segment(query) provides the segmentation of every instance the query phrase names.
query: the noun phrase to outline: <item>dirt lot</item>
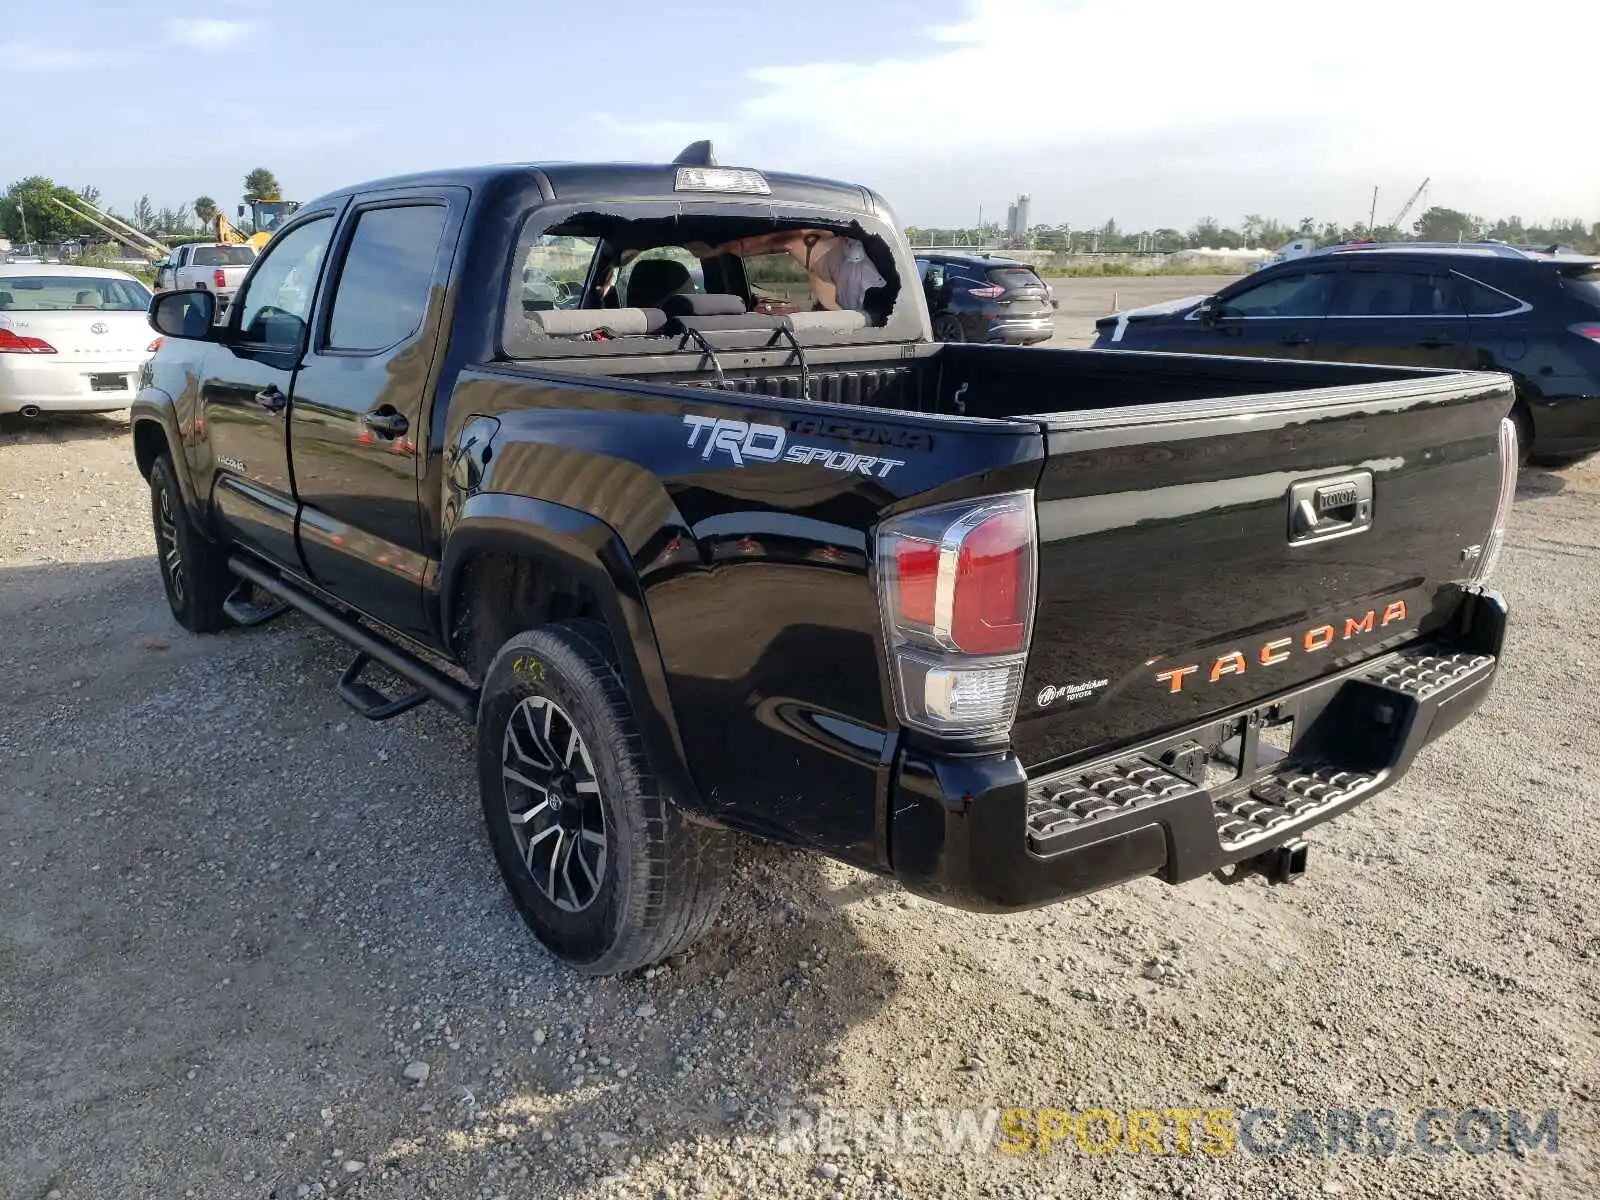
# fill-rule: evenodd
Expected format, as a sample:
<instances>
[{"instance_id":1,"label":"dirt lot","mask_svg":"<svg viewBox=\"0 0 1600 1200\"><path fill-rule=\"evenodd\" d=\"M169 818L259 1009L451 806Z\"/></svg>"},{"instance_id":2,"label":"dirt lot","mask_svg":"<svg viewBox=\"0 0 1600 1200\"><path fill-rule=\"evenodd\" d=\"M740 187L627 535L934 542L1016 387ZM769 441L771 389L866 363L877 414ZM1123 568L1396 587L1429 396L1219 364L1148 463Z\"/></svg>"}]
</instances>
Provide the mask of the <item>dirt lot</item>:
<instances>
[{"instance_id":1,"label":"dirt lot","mask_svg":"<svg viewBox=\"0 0 1600 1200\"><path fill-rule=\"evenodd\" d=\"M1004 920L945 911L840 865L752 847L722 921L698 950L670 968L623 980L575 981L539 952L501 890L480 825L467 732L431 706L384 725L363 724L333 694L345 651L301 618L202 640L171 623L159 588L145 494L121 419L78 417L0 431L0 1151L0 1197L600 1197L1324 1197L1594 1197L1599 1176L1600 930L1593 871L1600 856L1595 617L1600 608L1600 464L1525 477L1500 581L1517 614L1506 669L1485 711L1424 756L1406 783L1313 836L1311 872L1295 887L1139 884ZM809 1107L911 1108L1391 1108L1408 1125L1426 1107L1559 1110L1559 1153L1422 1156L1090 1155L1068 1142L1051 1155L890 1153L877 1143L827 1157L793 1152L776 1136ZM1103 308L1097 281L1065 299L1064 316ZM1206 290L1204 280L1175 279L1164 294Z\"/></svg>"}]
</instances>

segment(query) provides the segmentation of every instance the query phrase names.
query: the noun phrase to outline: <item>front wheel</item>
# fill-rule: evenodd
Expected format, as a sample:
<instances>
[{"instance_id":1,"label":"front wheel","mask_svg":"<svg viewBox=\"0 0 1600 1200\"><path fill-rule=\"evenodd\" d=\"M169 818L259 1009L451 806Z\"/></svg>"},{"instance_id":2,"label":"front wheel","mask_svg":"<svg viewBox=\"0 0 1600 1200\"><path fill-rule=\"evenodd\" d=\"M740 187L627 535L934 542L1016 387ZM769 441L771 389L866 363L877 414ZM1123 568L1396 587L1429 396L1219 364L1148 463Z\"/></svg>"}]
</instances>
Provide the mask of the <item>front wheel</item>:
<instances>
[{"instance_id":1,"label":"front wheel","mask_svg":"<svg viewBox=\"0 0 1600 1200\"><path fill-rule=\"evenodd\" d=\"M573 619L512 637L496 655L484 682L478 725L478 762L481 799L489 835L502 876L525 922L552 953L585 975L613 974L650 965L690 945L710 926L720 906L731 844L730 834L688 823L651 769L606 630L597 621Z\"/></svg>"},{"instance_id":2,"label":"front wheel","mask_svg":"<svg viewBox=\"0 0 1600 1200\"><path fill-rule=\"evenodd\" d=\"M217 632L234 624L224 610L224 602L236 582L227 569L225 552L217 545L207 541L193 525L178 485L174 466L168 454L163 454L154 462L149 479L159 569L170 609L178 623L193 633Z\"/></svg>"}]
</instances>

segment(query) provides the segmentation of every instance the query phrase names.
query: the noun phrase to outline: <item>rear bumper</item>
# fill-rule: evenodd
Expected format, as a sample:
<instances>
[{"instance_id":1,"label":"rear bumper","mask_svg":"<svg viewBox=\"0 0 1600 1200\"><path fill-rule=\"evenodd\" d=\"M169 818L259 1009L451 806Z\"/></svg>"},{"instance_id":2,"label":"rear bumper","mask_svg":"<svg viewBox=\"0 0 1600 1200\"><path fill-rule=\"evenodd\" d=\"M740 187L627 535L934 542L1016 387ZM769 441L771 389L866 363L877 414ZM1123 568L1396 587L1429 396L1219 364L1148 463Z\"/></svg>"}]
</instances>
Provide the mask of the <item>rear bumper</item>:
<instances>
[{"instance_id":1,"label":"rear bumper","mask_svg":"<svg viewBox=\"0 0 1600 1200\"><path fill-rule=\"evenodd\" d=\"M1054 313L1049 312L1023 318L997 318L990 323L987 333L988 341L1012 344L1033 344L1050 339L1055 333Z\"/></svg>"},{"instance_id":2,"label":"rear bumper","mask_svg":"<svg viewBox=\"0 0 1600 1200\"><path fill-rule=\"evenodd\" d=\"M129 407L136 395L139 374L148 356L90 363L63 361L58 355L0 355L0 415L35 407L43 411L111 411ZM127 386L116 390L96 390L91 383L91 376L123 376Z\"/></svg>"},{"instance_id":3,"label":"rear bumper","mask_svg":"<svg viewBox=\"0 0 1600 1200\"><path fill-rule=\"evenodd\" d=\"M1459 636L1382 656L1257 707L1032 780L1014 754L948 758L907 752L898 767L891 797L890 855L894 873L908 888L938 901L977 911L1004 911L1037 906L1152 874L1176 884L1261 856L1388 788L1403 776L1420 749L1474 712L1487 696L1497 669L1507 615L1499 595L1481 591L1464 603ZM1208 780L1191 747L1225 741L1238 767L1238 777L1217 782L1215 759ZM1294 719L1294 739L1285 757L1270 747L1271 729Z\"/></svg>"}]
</instances>

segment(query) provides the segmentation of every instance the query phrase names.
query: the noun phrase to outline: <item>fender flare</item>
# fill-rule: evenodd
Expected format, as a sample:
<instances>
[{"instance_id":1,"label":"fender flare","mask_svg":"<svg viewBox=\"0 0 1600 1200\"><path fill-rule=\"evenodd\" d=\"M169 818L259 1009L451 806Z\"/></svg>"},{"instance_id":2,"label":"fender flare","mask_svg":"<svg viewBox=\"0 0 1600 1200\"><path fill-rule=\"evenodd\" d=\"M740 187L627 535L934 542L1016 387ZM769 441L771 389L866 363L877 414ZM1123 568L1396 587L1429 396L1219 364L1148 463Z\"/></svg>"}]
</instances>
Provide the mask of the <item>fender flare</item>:
<instances>
[{"instance_id":1,"label":"fender flare","mask_svg":"<svg viewBox=\"0 0 1600 1200\"><path fill-rule=\"evenodd\" d=\"M670 787L672 796L685 810L703 815L708 811L690 774L653 628L630 554L615 529L593 515L550 501L502 493L482 492L468 498L448 531L440 571L440 630L447 644L455 622L459 587L466 565L475 553L499 553L543 560L560 567L584 583L598 600L612 639L653 768Z\"/></svg>"},{"instance_id":2,"label":"fender flare","mask_svg":"<svg viewBox=\"0 0 1600 1200\"><path fill-rule=\"evenodd\" d=\"M201 508L187 457L183 450L185 443L181 436L175 404L169 394L148 386L139 393L130 407L130 422L132 437L137 451L141 426L153 425L159 428L171 459L185 505L203 530L206 524L198 520ZM142 475L148 478L148 466L142 462L138 464Z\"/></svg>"}]
</instances>

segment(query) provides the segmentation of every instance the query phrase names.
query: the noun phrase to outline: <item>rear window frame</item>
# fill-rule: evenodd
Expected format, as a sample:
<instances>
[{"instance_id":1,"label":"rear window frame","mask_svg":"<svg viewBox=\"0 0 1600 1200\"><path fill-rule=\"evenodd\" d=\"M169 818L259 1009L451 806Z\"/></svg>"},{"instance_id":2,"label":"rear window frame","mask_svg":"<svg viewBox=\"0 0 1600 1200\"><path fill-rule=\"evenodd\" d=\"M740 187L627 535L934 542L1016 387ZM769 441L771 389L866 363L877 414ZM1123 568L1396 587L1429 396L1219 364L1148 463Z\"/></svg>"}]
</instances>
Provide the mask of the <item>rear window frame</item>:
<instances>
[{"instance_id":1,"label":"rear window frame","mask_svg":"<svg viewBox=\"0 0 1600 1200\"><path fill-rule=\"evenodd\" d=\"M0 275L0 291L11 293L14 305L0 312L35 313L106 312L142 312L147 310L151 299L151 292L137 278L113 276L72 276L71 275ZM135 307L123 308L79 308L69 305L63 308L27 308L16 305L19 294L52 290L98 290L106 284L114 284L126 291L135 303ZM22 280L39 281L43 286L35 288L20 288L13 285Z\"/></svg>"},{"instance_id":2,"label":"rear window frame","mask_svg":"<svg viewBox=\"0 0 1600 1200\"><path fill-rule=\"evenodd\" d=\"M1004 266L991 266L985 276L989 283L1005 287L1010 291L1017 287L1036 287L1042 291L1047 292L1043 279L1034 268L1025 264L1015 264ZM996 277L996 275L1025 274L1033 279L1031 283L1017 284Z\"/></svg>"},{"instance_id":3,"label":"rear window frame","mask_svg":"<svg viewBox=\"0 0 1600 1200\"><path fill-rule=\"evenodd\" d=\"M210 268L250 267L256 261L257 255L253 248L247 245L209 245L193 247L185 265ZM243 260L234 262L202 262L202 256L210 253L243 254Z\"/></svg>"},{"instance_id":4,"label":"rear window frame","mask_svg":"<svg viewBox=\"0 0 1600 1200\"><path fill-rule=\"evenodd\" d=\"M1581 302L1600 312L1600 266L1586 268L1582 272L1569 270L1560 272L1563 289L1570 292Z\"/></svg>"},{"instance_id":5,"label":"rear window frame","mask_svg":"<svg viewBox=\"0 0 1600 1200\"><path fill-rule=\"evenodd\" d=\"M520 271L532 238L554 232L583 217L624 221L657 221L675 217L690 221L728 217L766 223L764 228L750 228L748 236L781 226L821 228L860 238L877 238L890 252L894 276L887 281L899 290L886 322L841 336L827 330L798 331L800 344L849 346L931 340L931 334L914 298L919 288L907 281L916 277L915 263L894 227L873 214L840 208L763 200L751 203L670 200L534 204L521 214L501 270L494 347L496 361L520 362L579 357L701 356L699 349L686 349L681 335L648 334L591 343L567 338L542 338L526 329L519 300L513 305L514 279L520 287ZM766 348L740 345L748 336L707 332L713 346L730 350Z\"/></svg>"}]
</instances>

